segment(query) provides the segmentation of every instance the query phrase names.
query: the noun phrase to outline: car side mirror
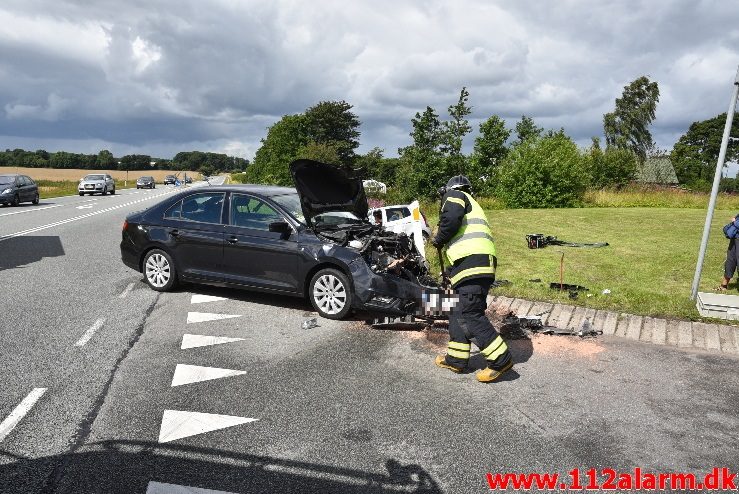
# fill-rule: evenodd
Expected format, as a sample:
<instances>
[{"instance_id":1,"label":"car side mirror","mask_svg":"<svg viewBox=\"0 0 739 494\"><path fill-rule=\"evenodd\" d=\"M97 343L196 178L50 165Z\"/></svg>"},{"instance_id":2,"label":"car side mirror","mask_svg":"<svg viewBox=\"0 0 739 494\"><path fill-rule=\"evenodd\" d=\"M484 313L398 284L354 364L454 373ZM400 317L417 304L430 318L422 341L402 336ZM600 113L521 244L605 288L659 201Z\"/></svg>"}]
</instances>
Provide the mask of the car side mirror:
<instances>
[{"instance_id":1,"label":"car side mirror","mask_svg":"<svg viewBox=\"0 0 739 494\"><path fill-rule=\"evenodd\" d=\"M283 221L276 221L269 224L269 231L279 233L284 237L288 236L292 230L290 226L287 222Z\"/></svg>"}]
</instances>

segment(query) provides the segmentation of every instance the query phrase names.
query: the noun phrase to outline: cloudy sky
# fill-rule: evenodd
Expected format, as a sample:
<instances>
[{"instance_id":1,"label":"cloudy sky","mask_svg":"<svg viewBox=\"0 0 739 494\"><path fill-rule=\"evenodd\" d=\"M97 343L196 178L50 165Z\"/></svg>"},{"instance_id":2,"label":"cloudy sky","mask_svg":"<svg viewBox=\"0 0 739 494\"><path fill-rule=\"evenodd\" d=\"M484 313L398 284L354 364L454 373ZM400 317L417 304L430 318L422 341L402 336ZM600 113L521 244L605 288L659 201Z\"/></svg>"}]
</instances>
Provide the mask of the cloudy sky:
<instances>
[{"instance_id":1,"label":"cloudy sky","mask_svg":"<svg viewBox=\"0 0 739 494\"><path fill-rule=\"evenodd\" d=\"M347 100L362 121L361 152L379 146L390 156L409 143L410 118L428 105L445 115L447 106L456 102L461 86L469 87L473 126L495 113L505 118L511 126L524 113L546 128L562 128L584 146L592 135L602 135L602 119L628 82L644 74L659 83L661 97L652 131L659 146L669 149L691 123L727 111L739 57L739 9L734 1L579 1L391 0L346 1L132 0L3 0L0 6L0 148L44 149L94 153L106 147L118 156L135 152L169 159L178 151L195 149L229 153L251 159L268 127L283 115L300 112L322 100Z\"/></svg>"}]
</instances>

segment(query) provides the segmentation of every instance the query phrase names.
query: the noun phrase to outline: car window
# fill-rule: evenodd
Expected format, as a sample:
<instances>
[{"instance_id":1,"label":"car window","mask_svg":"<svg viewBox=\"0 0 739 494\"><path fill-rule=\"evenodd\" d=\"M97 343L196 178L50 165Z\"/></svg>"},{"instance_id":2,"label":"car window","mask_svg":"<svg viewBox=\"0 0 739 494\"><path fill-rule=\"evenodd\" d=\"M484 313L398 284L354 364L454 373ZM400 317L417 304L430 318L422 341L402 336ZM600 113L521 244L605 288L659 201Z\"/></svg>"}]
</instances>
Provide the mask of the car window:
<instances>
[{"instance_id":1,"label":"car window","mask_svg":"<svg viewBox=\"0 0 739 494\"><path fill-rule=\"evenodd\" d=\"M181 218L181 211L182 201L178 201L165 212L164 217L167 218L174 218L178 219Z\"/></svg>"},{"instance_id":2,"label":"car window","mask_svg":"<svg viewBox=\"0 0 739 494\"><path fill-rule=\"evenodd\" d=\"M35 185L35 183L30 177L26 176L25 175L26 184L29 185Z\"/></svg>"},{"instance_id":3,"label":"car window","mask_svg":"<svg viewBox=\"0 0 739 494\"><path fill-rule=\"evenodd\" d=\"M7 185L12 184L15 182L15 178L12 176L0 176L0 185Z\"/></svg>"},{"instance_id":4,"label":"car window","mask_svg":"<svg viewBox=\"0 0 739 494\"><path fill-rule=\"evenodd\" d=\"M267 203L255 197L239 194L233 194L231 198L231 205L230 220L232 225L254 229L268 231L270 223L278 221L284 221L283 216Z\"/></svg>"},{"instance_id":5,"label":"car window","mask_svg":"<svg viewBox=\"0 0 739 494\"><path fill-rule=\"evenodd\" d=\"M397 221L410 216L410 212L408 208L402 207L390 207L386 209L387 221L389 222L393 221Z\"/></svg>"},{"instance_id":6,"label":"car window","mask_svg":"<svg viewBox=\"0 0 739 494\"><path fill-rule=\"evenodd\" d=\"M187 220L205 223L220 223L221 219L222 209L225 193L205 193L201 194L195 194L182 199L181 218Z\"/></svg>"},{"instance_id":7,"label":"car window","mask_svg":"<svg viewBox=\"0 0 739 494\"><path fill-rule=\"evenodd\" d=\"M112 180L112 177L110 175L106 175L106 179L108 180Z\"/></svg>"},{"instance_id":8,"label":"car window","mask_svg":"<svg viewBox=\"0 0 739 494\"><path fill-rule=\"evenodd\" d=\"M17 182L19 186L23 186L27 185L26 181L24 176L19 176Z\"/></svg>"}]
</instances>

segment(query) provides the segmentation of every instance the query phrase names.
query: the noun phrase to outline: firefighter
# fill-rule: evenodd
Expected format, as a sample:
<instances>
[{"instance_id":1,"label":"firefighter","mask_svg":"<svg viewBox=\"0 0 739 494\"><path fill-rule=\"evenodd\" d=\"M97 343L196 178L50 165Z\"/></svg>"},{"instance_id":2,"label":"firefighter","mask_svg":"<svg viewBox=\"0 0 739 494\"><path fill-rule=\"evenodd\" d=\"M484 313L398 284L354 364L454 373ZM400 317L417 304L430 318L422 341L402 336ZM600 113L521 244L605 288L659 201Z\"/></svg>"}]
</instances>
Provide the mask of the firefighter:
<instances>
[{"instance_id":1,"label":"firefighter","mask_svg":"<svg viewBox=\"0 0 739 494\"><path fill-rule=\"evenodd\" d=\"M473 338L487 362L487 367L476 374L478 381L486 383L496 380L513 367L513 360L506 344L485 315L487 294L495 278L495 270L497 262L492 234L483 210L471 195L471 183L467 177L460 175L451 178L443 191L442 206L437 232L431 243L438 248L445 246L445 255L450 267L448 275L452 286L459 299L450 316L449 323L450 338L446 355L436 356L435 365L460 374L467 370L471 346L469 339Z\"/></svg>"}]
</instances>

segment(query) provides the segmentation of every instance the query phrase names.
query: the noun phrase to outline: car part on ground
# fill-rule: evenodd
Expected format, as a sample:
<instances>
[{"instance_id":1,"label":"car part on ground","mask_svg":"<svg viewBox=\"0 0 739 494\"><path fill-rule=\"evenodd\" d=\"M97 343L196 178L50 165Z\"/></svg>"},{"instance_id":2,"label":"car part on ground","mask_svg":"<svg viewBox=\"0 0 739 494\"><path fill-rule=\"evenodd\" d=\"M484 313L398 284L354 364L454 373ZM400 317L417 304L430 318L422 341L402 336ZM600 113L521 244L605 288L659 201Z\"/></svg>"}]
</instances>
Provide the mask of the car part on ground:
<instances>
[{"instance_id":1,"label":"car part on ground","mask_svg":"<svg viewBox=\"0 0 739 494\"><path fill-rule=\"evenodd\" d=\"M549 245L576 247L590 247L597 248L609 246L609 243L605 242L589 243L579 243L560 240L553 236L547 236L538 233L536 234L529 234L525 235L526 241L529 249L538 249L543 248Z\"/></svg>"}]
</instances>

